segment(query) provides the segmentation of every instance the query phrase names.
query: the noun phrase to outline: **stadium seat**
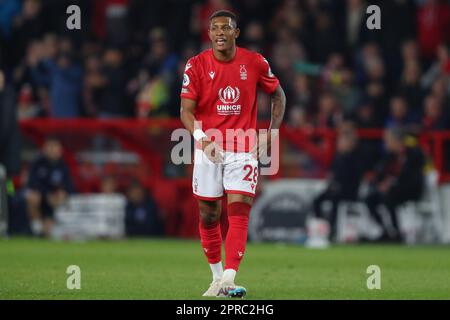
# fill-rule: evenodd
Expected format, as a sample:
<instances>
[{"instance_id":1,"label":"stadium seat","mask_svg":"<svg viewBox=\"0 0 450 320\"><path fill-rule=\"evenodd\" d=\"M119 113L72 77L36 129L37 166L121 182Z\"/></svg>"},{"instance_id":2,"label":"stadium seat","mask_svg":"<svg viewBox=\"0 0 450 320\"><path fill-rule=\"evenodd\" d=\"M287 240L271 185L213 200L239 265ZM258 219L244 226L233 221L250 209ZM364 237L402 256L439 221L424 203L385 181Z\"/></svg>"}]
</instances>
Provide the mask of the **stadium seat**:
<instances>
[{"instance_id":1,"label":"stadium seat","mask_svg":"<svg viewBox=\"0 0 450 320\"><path fill-rule=\"evenodd\" d=\"M409 201L398 208L397 214L402 217L406 224L404 228L407 244L415 244L419 242L423 242L428 243L435 242L437 243L442 242L442 234L443 218L441 214L441 204L439 194L439 188L438 183L439 179L438 172L433 170L426 173L425 178L425 189L421 200L417 201Z\"/></svg>"},{"instance_id":2,"label":"stadium seat","mask_svg":"<svg viewBox=\"0 0 450 320\"><path fill-rule=\"evenodd\" d=\"M337 218L336 241L339 243L343 243L356 242L359 238L361 234L367 235L370 231L370 230L374 230L370 224L370 216L366 204L362 202L358 201L341 201L338 207ZM349 214L357 215L357 221L351 218Z\"/></svg>"}]
</instances>

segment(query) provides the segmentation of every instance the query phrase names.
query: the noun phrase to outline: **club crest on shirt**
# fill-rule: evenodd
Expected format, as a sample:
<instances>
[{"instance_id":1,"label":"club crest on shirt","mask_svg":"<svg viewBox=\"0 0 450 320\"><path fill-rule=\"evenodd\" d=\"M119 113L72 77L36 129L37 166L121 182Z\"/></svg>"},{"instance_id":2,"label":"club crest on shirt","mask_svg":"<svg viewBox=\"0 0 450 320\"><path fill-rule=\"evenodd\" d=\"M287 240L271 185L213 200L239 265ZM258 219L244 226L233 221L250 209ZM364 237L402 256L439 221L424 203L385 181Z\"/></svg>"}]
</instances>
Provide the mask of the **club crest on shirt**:
<instances>
[{"instance_id":1,"label":"club crest on shirt","mask_svg":"<svg viewBox=\"0 0 450 320\"><path fill-rule=\"evenodd\" d=\"M241 64L240 67L240 79L243 80L247 80L247 73L246 66L245 64Z\"/></svg>"}]
</instances>

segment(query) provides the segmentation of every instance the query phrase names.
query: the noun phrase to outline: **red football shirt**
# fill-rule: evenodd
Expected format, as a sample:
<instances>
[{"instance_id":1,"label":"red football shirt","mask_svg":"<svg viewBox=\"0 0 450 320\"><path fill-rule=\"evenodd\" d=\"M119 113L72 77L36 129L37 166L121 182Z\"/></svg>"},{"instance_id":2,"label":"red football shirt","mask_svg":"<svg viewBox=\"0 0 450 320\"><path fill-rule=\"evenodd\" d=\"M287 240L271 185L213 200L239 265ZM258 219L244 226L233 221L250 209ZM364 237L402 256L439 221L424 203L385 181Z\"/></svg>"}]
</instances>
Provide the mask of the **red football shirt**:
<instances>
[{"instance_id":1,"label":"red football shirt","mask_svg":"<svg viewBox=\"0 0 450 320\"><path fill-rule=\"evenodd\" d=\"M249 129L256 130L257 110L257 87L269 94L273 93L279 84L279 80L273 75L266 59L262 55L237 46L234 58L226 62L221 62L214 57L212 49L208 49L190 59L186 64L181 93L181 97L197 101L194 115L197 121L202 121L202 130L211 138L222 145L225 150L232 151L248 151L253 145L252 139L243 146L236 137L227 139L227 129L241 129L245 131ZM224 141L220 141L215 135L208 134L208 129L216 129L220 131Z\"/></svg>"}]
</instances>

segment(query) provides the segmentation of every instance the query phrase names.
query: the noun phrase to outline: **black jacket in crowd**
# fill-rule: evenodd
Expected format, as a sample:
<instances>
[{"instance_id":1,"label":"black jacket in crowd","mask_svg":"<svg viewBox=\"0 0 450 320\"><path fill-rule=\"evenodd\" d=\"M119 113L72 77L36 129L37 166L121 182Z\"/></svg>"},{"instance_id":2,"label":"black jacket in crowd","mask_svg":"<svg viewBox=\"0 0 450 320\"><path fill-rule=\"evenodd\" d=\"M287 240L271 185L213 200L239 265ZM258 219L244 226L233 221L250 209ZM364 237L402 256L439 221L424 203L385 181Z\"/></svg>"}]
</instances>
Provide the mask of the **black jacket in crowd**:
<instances>
[{"instance_id":1,"label":"black jacket in crowd","mask_svg":"<svg viewBox=\"0 0 450 320\"><path fill-rule=\"evenodd\" d=\"M352 151L347 153L338 153L337 152L332 164L331 169L332 178L327 191L334 193L337 193L342 197L346 199L356 199L362 175L362 169L360 153L358 147Z\"/></svg>"},{"instance_id":2,"label":"black jacket in crowd","mask_svg":"<svg viewBox=\"0 0 450 320\"><path fill-rule=\"evenodd\" d=\"M27 188L38 191L44 194L61 189L69 193L73 193L74 189L68 166L64 162L62 159L53 163L44 156L41 156L32 163L27 184Z\"/></svg>"},{"instance_id":3,"label":"black jacket in crowd","mask_svg":"<svg viewBox=\"0 0 450 320\"><path fill-rule=\"evenodd\" d=\"M425 158L423 153L419 147L407 147L402 155L390 153L387 154L376 168L376 182L380 182L389 176L393 177L395 180L388 192L399 200L410 200L419 199L422 194L424 186L424 174Z\"/></svg>"},{"instance_id":4,"label":"black jacket in crowd","mask_svg":"<svg viewBox=\"0 0 450 320\"><path fill-rule=\"evenodd\" d=\"M125 219L126 233L129 236L159 236L164 234L164 228L163 223L159 215L158 208L156 204L152 198L148 197L141 203L133 203L129 201L126 206L126 215Z\"/></svg>"}]
</instances>

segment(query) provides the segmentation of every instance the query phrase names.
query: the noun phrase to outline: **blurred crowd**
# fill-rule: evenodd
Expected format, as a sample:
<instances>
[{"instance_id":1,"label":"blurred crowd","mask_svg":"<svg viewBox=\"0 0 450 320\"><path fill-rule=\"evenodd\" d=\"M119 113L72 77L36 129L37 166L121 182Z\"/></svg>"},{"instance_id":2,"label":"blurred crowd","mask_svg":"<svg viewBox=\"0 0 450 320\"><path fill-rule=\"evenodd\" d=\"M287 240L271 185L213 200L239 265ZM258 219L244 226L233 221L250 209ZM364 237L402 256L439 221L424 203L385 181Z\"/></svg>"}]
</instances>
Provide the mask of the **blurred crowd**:
<instances>
[{"instance_id":1,"label":"blurred crowd","mask_svg":"<svg viewBox=\"0 0 450 320\"><path fill-rule=\"evenodd\" d=\"M241 32L238 45L260 52L267 58L286 92L287 98L286 126L303 129L322 128L338 129L337 151L330 173L329 188L316 199L314 206L317 216L322 216L321 203L328 200L333 203L331 218L332 232L338 201L357 199L355 191L363 178L374 187L365 200L375 220L382 224L375 207L384 202L391 214L391 221L396 229L395 208L403 201L420 198L423 184L421 174L425 159L418 148L405 142L407 135L434 130L450 130L450 0L392 0L388 1L336 0L126 0L0 0L0 101L3 106L1 117L9 129L0 132L0 141L18 127L10 128L15 113L20 120L41 117L62 118L133 118L178 117L180 86L185 63L192 56L209 47L207 30L209 14L220 9L229 9L238 15ZM42 221L30 224L35 233L49 233L45 215L72 191L69 177L64 179L67 168L58 161L51 160L59 142L50 138L43 150L43 158L37 159L31 168L26 191L18 196L20 206L25 206L31 220ZM131 232L160 232L139 229L158 217L158 209L137 181L124 191L128 196L127 217ZM380 144L358 140L354 130L358 128L386 128L383 158L380 152ZM73 3L81 7L81 30L68 30L66 26L66 8ZM381 10L381 30L369 30L366 25L368 4L377 4ZM56 170L57 186L39 184L39 165ZM270 102L266 95L259 95L259 119L270 119ZM114 177L106 177L101 185L107 189L114 187ZM417 185L417 190L407 189L410 184ZM0 158L11 153L0 151ZM372 178L365 174L372 171Z\"/></svg>"},{"instance_id":2,"label":"blurred crowd","mask_svg":"<svg viewBox=\"0 0 450 320\"><path fill-rule=\"evenodd\" d=\"M388 241L401 242L405 240L398 219L398 209L406 203L422 201L430 191L431 186L426 181L433 172L429 161L413 136L406 128L398 127L387 128L384 132L382 156L369 162L371 166L368 166L367 156L372 156L372 152L367 153L371 148L367 141L360 141L356 132L354 123L349 121L342 124L337 131L336 153L327 176L327 181L325 190L315 197L312 205L314 215L319 218L328 220L330 227L329 240L337 241L337 222L339 211L339 206L343 203L365 203L369 213L381 231L378 237L369 241ZM383 209L389 216L389 224L383 217ZM328 210L324 210L325 201L331 205Z\"/></svg>"},{"instance_id":3,"label":"blurred crowd","mask_svg":"<svg viewBox=\"0 0 450 320\"><path fill-rule=\"evenodd\" d=\"M59 207L65 203L70 195L76 193L68 165L63 158L63 147L61 141L56 136L48 136L45 141L41 151L31 164L25 178L25 185L15 194L10 203L10 209L13 214L10 215L9 230L10 234L28 234L51 237L55 221L55 213ZM164 234L165 228L161 212L156 203L148 191L139 180L133 179L125 186L120 186L116 178L110 174L102 178L96 193L110 196L122 194L126 197L125 215L123 223L125 228L125 235L129 237L138 236L160 236Z\"/></svg>"},{"instance_id":4,"label":"blurred crowd","mask_svg":"<svg viewBox=\"0 0 450 320\"><path fill-rule=\"evenodd\" d=\"M361 0L288 0L280 1L258 0L151 0L82 0L76 1L54 0L0 0L0 27L1 67L6 76L6 82L15 90L19 118L48 117L62 118L75 117L177 117L179 113L179 93L181 76L186 60L209 46L207 33L208 17L214 10L226 8L238 13L241 36L237 43L266 55L286 91L288 99L286 122L293 127L334 127L347 118L353 119L359 127L391 127L400 125L423 130L445 129L449 127L450 57L450 1L421 0L369 1L381 7L381 30L369 30L366 26L368 2ZM65 9L71 4L77 4L81 7L82 30L67 30ZM260 118L270 118L270 107L266 96L260 96Z\"/></svg>"}]
</instances>

